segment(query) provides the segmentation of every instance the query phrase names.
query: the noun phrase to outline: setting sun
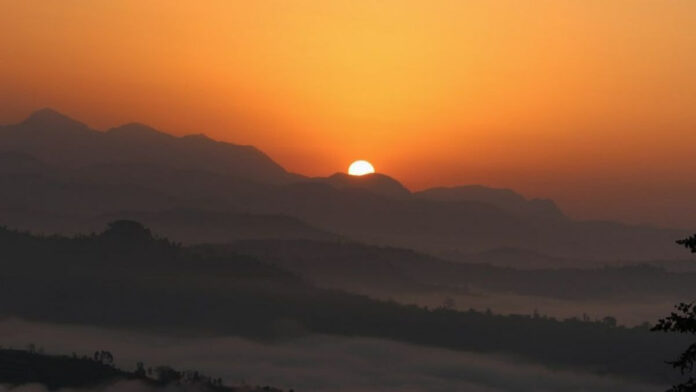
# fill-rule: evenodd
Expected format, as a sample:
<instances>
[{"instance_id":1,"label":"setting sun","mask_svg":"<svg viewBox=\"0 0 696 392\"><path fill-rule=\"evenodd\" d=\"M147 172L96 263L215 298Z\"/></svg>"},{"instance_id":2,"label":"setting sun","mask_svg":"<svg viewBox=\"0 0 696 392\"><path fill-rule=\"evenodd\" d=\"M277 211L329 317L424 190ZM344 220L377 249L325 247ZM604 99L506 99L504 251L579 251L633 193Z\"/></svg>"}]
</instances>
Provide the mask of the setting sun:
<instances>
[{"instance_id":1,"label":"setting sun","mask_svg":"<svg viewBox=\"0 0 696 392\"><path fill-rule=\"evenodd\" d=\"M106 388L151 392L184 389L202 392L255 391L448 391L593 390L603 392L696 391L696 303L696 179L696 0L176 0L0 0L0 272L0 327L0 392Z\"/></svg>"},{"instance_id":2,"label":"setting sun","mask_svg":"<svg viewBox=\"0 0 696 392\"><path fill-rule=\"evenodd\" d=\"M356 176L360 176L373 173L375 172L374 168L370 162L363 160L357 160L350 165L348 170L348 174Z\"/></svg>"}]
</instances>

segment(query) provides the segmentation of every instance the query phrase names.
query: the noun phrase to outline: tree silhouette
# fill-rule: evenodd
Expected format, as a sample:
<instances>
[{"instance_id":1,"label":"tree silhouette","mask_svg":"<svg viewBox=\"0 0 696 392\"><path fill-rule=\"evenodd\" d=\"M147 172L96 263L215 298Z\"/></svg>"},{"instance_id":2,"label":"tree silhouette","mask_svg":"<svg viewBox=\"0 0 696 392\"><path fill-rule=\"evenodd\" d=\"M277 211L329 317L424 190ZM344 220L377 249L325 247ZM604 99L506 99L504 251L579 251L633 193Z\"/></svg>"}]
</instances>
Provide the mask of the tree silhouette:
<instances>
[{"instance_id":1,"label":"tree silhouette","mask_svg":"<svg viewBox=\"0 0 696 392\"><path fill-rule=\"evenodd\" d=\"M157 380L164 384L177 383L181 381L183 374L168 366L159 366L155 369Z\"/></svg>"},{"instance_id":2,"label":"tree silhouette","mask_svg":"<svg viewBox=\"0 0 696 392\"><path fill-rule=\"evenodd\" d=\"M134 371L134 375L140 378L145 378L147 375L144 364L142 361L138 361L136 365L136 370Z\"/></svg>"},{"instance_id":3,"label":"tree silhouette","mask_svg":"<svg viewBox=\"0 0 696 392\"><path fill-rule=\"evenodd\" d=\"M674 332L682 334L696 334L696 303L693 302L689 303L680 303L675 306L676 311L672 312L669 316L659 320L656 326L652 328L653 331ZM676 360L667 362L677 369L683 374L692 372L696 358L696 342L690 345ZM672 387L668 392L696 392L696 379L690 376L687 381ZM689 237L675 242L689 249L692 253L696 253L696 234Z\"/></svg>"},{"instance_id":4,"label":"tree silhouette","mask_svg":"<svg viewBox=\"0 0 696 392\"><path fill-rule=\"evenodd\" d=\"M455 300L451 297L450 298L449 296L444 299L442 305L440 306L444 309L451 310L456 308L456 304Z\"/></svg>"},{"instance_id":5,"label":"tree silhouette","mask_svg":"<svg viewBox=\"0 0 696 392\"><path fill-rule=\"evenodd\" d=\"M696 234L684 239L676 241L678 245L679 244L682 245L689 249L692 253L696 253Z\"/></svg>"}]
</instances>

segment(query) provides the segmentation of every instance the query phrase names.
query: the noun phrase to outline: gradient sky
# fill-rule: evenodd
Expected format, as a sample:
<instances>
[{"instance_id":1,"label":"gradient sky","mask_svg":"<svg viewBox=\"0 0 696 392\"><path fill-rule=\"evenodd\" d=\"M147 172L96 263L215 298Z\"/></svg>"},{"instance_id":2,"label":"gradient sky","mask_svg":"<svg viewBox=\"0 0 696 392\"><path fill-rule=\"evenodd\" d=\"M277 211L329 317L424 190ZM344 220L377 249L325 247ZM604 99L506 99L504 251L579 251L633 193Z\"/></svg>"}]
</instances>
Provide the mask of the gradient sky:
<instances>
[{"instance_id":1,"label":"gradient sky","mask_svg":"<svg viewBox=\"0 0 696 392\"><path fill-rule=\"evenodd\" d=\"M696 227L696 43L696 0L519 0L463 1L353 0L261 1L0 0L0 123L16 122L34 109L49 106L102 130L129 121L141 121L173 134L204 133L219 139L259 147L288 169L308 175L325 175L345 170L353 159L368 159L381 172L392 175L411 188L472 183L513 188L528 196L554 198L572 216Z\"/></svg>"}]
</instances>

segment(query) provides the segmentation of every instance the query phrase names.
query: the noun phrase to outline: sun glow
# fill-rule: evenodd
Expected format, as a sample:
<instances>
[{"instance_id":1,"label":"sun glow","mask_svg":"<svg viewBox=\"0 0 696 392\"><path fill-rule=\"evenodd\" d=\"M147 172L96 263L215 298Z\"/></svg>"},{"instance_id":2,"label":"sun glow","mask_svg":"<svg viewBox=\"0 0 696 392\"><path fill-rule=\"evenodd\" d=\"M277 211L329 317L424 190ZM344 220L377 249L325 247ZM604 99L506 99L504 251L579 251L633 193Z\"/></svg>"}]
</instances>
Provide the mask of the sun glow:
<instances>
[{"instance_id":1,"label":"sun glow","mask_svg":"<svg viewBox=\"0 0 696 392\"><path fill-rule=\"evenodd\" d=\"M348 174L356 176L360 176L373 173L375 172L374 168L370 162L363 160L357 160L350 165L348 170Z\"/></svg>"}]
</instances>

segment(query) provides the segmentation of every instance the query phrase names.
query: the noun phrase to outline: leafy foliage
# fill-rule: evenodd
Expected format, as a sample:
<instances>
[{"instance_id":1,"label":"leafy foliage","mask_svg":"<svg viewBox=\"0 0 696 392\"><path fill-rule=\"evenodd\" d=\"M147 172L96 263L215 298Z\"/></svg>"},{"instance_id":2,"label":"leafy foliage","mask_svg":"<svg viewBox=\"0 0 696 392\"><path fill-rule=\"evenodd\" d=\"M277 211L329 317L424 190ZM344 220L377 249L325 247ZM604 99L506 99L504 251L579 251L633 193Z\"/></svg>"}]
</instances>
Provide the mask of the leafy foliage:
<instances>
[{"instance_id":1,"label":"leafy foliage","mask_svg":"<svg viewBox=\"0 0 696 392\"><path fill-rule=\"evenodd\" d=\"M678 245L679 244L682 245L689 249L692 253L696 253L696 234L684 239L676 241Z\"/></svg>"},{"instance_id":2,"label":"leafy foliage","mask_svg":"<svg viewBox=\"0 0 696 392\"><path fill-rule=\"evenodd\" d=\"M696 334L696 305L693 301L692 303L682 303L675 305L676 311L672 312L669 316L659 320L652 330L654 331L673 332L681 334ZM685 351L681 353L676 360L666 362L678 370L683 374L692 372L696 361L696 342L689 345ZM687 381L672 387L668 392L696 392L696 380L690 376ZM689 237L675 242L690 249L692 253L696 253L696 234Z\"/></svg>"}]
</instances>

